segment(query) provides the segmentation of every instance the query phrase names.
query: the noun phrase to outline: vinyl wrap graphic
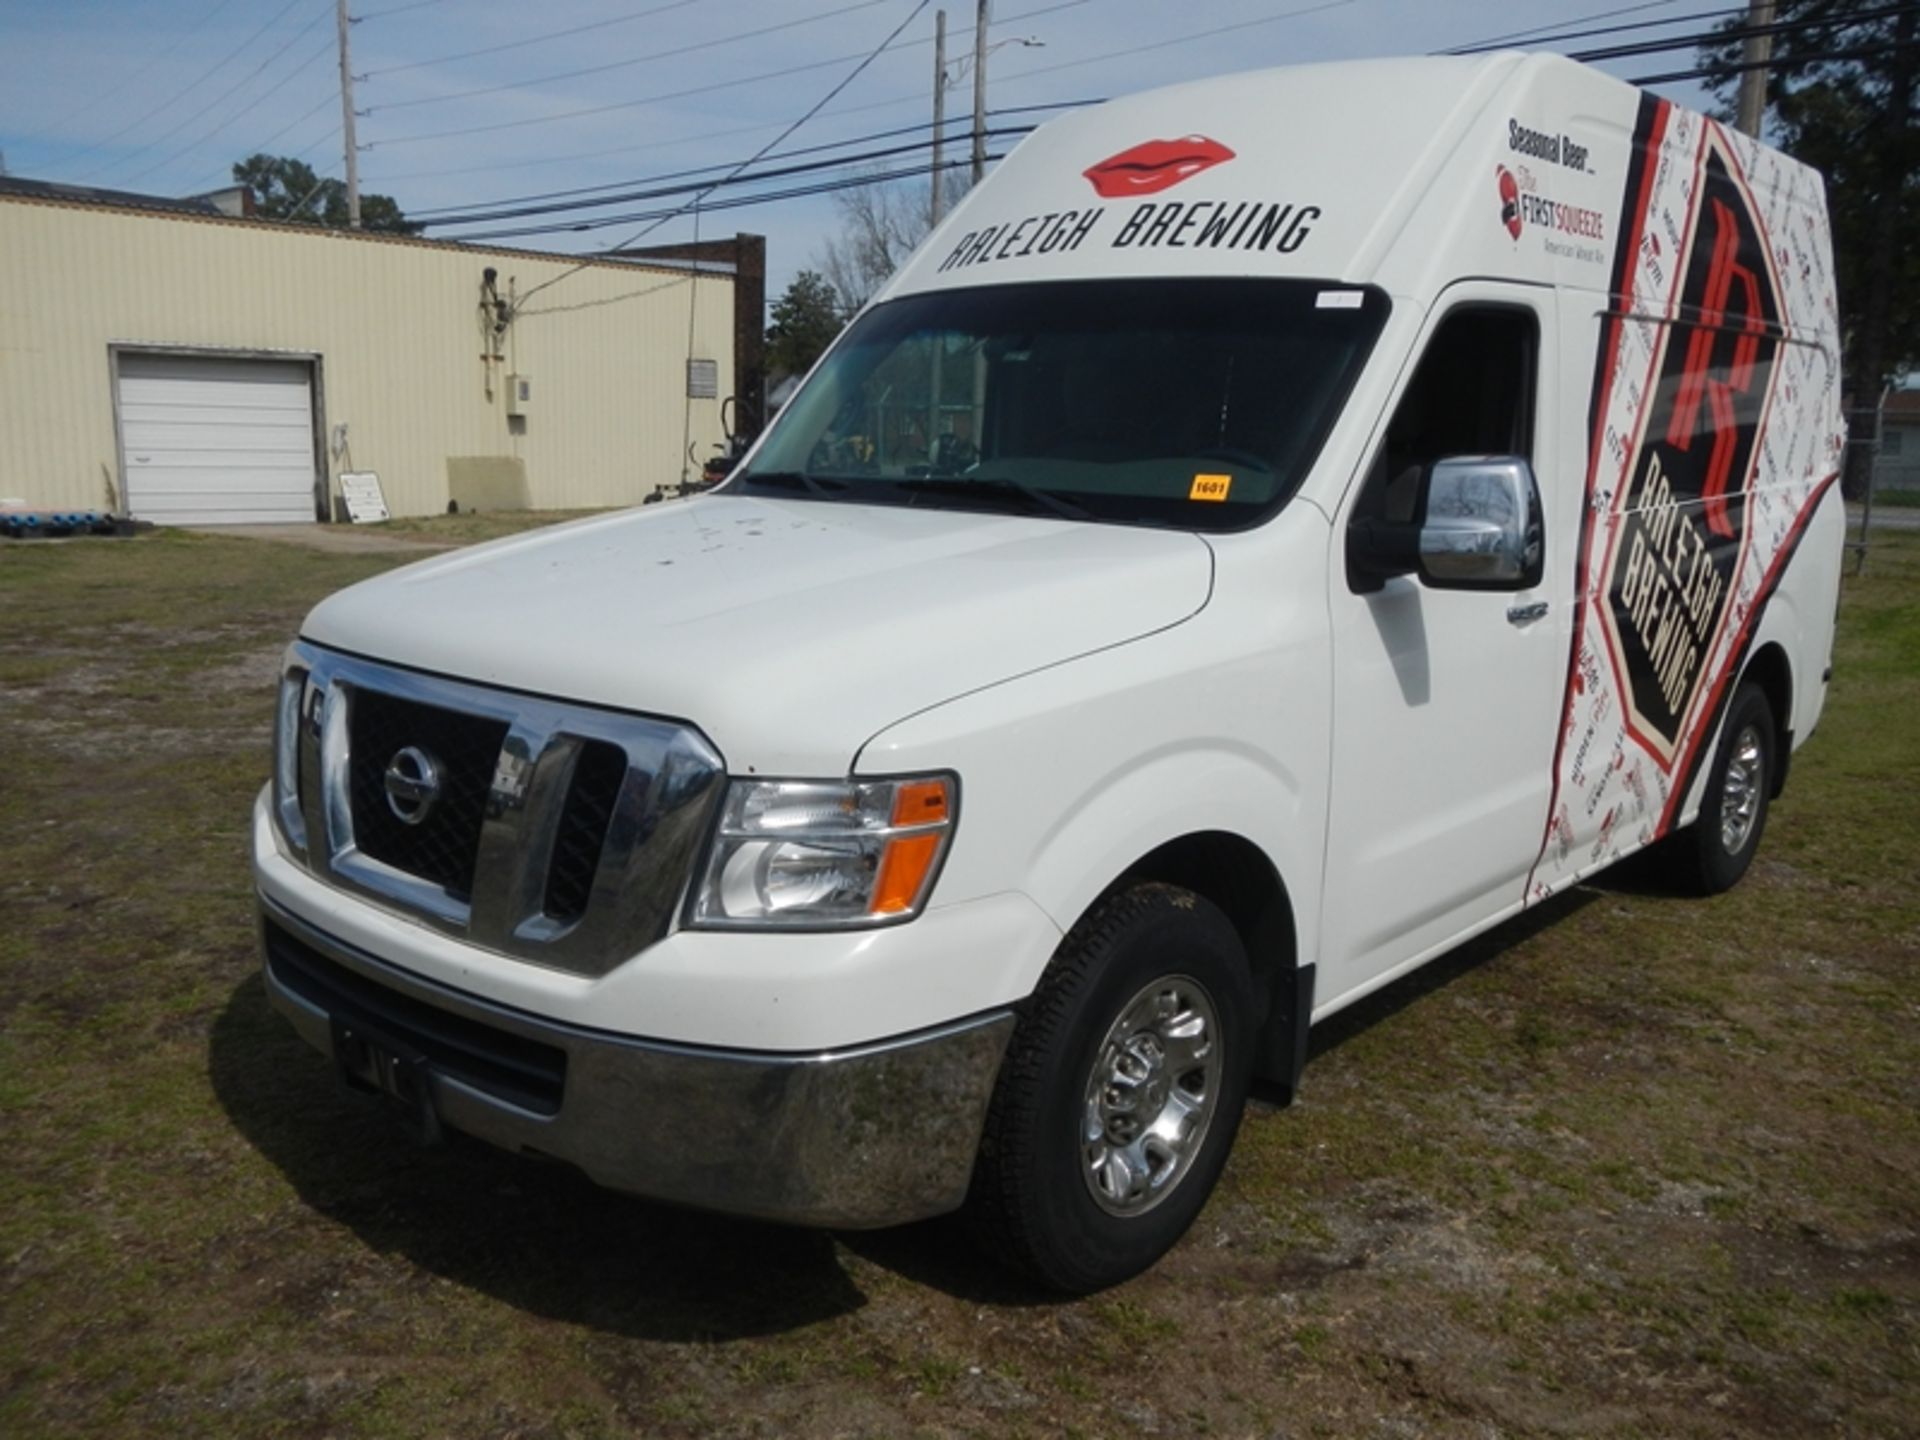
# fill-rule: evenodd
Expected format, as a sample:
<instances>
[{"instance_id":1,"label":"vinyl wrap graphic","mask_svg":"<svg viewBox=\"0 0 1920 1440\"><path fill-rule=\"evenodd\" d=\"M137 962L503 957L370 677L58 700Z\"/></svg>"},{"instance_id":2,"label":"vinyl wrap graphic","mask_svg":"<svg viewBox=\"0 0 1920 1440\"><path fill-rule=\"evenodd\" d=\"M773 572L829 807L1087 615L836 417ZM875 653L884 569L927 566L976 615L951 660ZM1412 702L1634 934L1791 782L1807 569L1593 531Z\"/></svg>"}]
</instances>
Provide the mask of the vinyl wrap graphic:
<instances>
[{"instance_id":1,"label":"vinyl wrap graphic","mask_svg":"<svg viewBox=\"0 0 1920 1440\"><path fill-rule=\"evenodd\" d=\"M1621 207L1623 221L1596 359L1586 496L1577 560L1578 605L1548 824L1529 894L1535 900L1671 828L1701 767L1763 608L1838 464L1842 438L1829 336L1835 333L1824 209L1816 176L1715 123L1647 95L1641 100Z\"/></svg>"}]
</instances>

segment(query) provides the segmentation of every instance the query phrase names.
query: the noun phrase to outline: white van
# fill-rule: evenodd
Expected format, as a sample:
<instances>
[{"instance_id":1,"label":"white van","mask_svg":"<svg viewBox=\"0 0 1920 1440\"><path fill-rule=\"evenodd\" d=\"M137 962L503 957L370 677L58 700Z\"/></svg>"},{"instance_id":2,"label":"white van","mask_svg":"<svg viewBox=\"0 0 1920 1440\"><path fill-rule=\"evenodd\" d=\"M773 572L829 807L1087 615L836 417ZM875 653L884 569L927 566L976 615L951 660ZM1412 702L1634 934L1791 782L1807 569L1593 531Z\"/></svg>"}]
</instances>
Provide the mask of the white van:
<instances>
[{"instance_id":1,"label":"white van","mask_svg":"<svg viewBox=\"0 0 1920 1440\"><path fill-rule=\"evenodd\" d=\"M428 1135L446 1127L576 1166L606 1185L676 1203L824 1226L879 1226L965 1207L1000 1254L1053 1287L1087 1291L1151 1265L1190 1225L1224 1164L1252 1078L1296 1086L1313 1024L1472 935L1654 841L1699 890L1734 884L1826 695L1842 542L1836 307L1821 178L1742 135L1561 58L1508 54L1269 70L1156 91L1057 119L1018 147L848 329L721 491L452 554L349 589L315 608L286 660L275 767L252 832L269 991L350 1081L392 1096Z\"/></svg>"}]
</instances>

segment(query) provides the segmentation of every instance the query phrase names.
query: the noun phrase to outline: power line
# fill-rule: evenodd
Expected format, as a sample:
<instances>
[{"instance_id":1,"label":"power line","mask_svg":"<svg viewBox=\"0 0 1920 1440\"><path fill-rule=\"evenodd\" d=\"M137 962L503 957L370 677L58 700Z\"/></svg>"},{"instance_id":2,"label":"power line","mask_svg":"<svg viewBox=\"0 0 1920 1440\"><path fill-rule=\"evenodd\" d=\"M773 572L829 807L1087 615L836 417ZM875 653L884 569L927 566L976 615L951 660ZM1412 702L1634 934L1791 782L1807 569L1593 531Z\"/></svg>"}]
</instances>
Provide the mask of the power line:
<instances>
[{"instance_id":1,"label":"power line","mask_svg":"<svg viewBox=\"0 0 1920 1440\"><path fill-rule=\"evenodd\" d=\"M249 153L266 154L277 141L319 112L335 104L338 98L338 86L336 82L330 91L309 109L254 146L249 147ZM231 184L231 172L220 177L219 184ZM337 130L341 127L337 123L333 129Z\"/></svg>"},{"instance_id":2,"label":"power line","mask_svg":"<svg viewBox=\"0 0 1920 1440\"><path fill-rule=\"evenodd\" d=\"M331 143L342 135L343 124L337 121L331 128L313 141L287 158L298 160L305 160L316 150Z\"/></svg>"},{"instance_id":3,"label":"power line","mask_svg":"<svg viewBox=\"0 0 1920 1440\"><path fill-rule=\"evenodd\" d=\"M749 77L724 80L636 99L613 102L524 119L495 122L440 131L402 136L370 143L367 148L371 150L422 143L427 141L530 127L639 107L763 82L841 65L858 56L842 55L819 61L784 68Z\"/></svg>"},{"instance_id":4,"label":"power line","mask_svg":"<svg viewBox=\"0 0 1920 1440\"><path fill-rule=\"evenodd\" d=\"M110 144L163 113L209 80L275 26L282 18L299 4L301 0L288 0L287 4L267 22L221 60L201 74L185 88L159 105L147 111L112 134L88 146L68 158L68 163ZM120 161L110 161L82 174L81 179L111 169Z\"/></svg>"},{"instance_id":5,"label":"power line","mask_svg":"<svg viewBox=\"0 0 1920 1440\"><path fill-rule=\"evenodd\" d=\"M650 189L630 190L590 200L571 200L555 203L523 206L423 222L428 228L441 229L452 226L579 211L597 207L665 197L700 190L704 193L733 184L750 184L807 173L844 168L930 149L935 142L929 138L856 154L763 170L746 177L736 172L710 182L699 181ZM983 134L992 139L1031 133L1037 127L1028 125L984 130ZM419 222L419 214L408 217Z\"/></svg>"},{"instance_id":6,"label":"power line","mask_svg":"<svg viewBox=\"0 0 1920 1440\"><path fill-rule=\"evenodd\" d=\"M621 189L631 185L654 184L670 180L701 176L728 169L735 162L727 161L677 171L557 191L505 197L494 200L439 207L410 213L410 218L432 221L442 216L442 223L450 223L458 218L458 212L487 210L494 207L560 199ZM782 160L910 134L933 128L931 121L832 142L827 142L769 155L765 158Z\"/></svg>"},{"instance_id":7,"label":"power line","mask_svg":"<svg viewBox=\"0 0 1920 1440\"><path fill-rule=\"evenodd\" d=\"M770 71L751 77L738 77L669 93L581 108L548 115L403 136L368 144L367 149L389 148L440 139L530 127L601 114L750 85L824 69L862 59L858 52ZM1086 4L1089 0L1061 0L1054 4L1005 18L1004 24ZM902 45L901 50L931 42L921 38ZM1333 4L1352 4L1355 0L1329 0Z\"/></svg>"},{"instance_id":8,"label":"power line","mask_svg":"<svg viewBox=\"0 0 1920 1440\"><path fill-rule=\"evenodd\" d=\"M1869 47L1834 50L1784 58L1776 55L1765 61L1737 62L1633 78L1629 83L1642 86L1716 77L1767 67L1777 70L1791 69L1819 63L1880 58L1898 50L1920 50L1920 42L1889 42ZM1852 22L1829 19L1820 24L1844 24Z\"/></svg>"},{"instance_id":9,"label":"power line","mask_svg":"<svg viewBox=\"0 0 1920 1440\"><path fill-rule=\"evenodd\" d=\"M1582 38L1602 31L1575 32L1571 34L1553 34L1570 26L1671 6L1679 0L1642 0L1642 3L1621 6L1546 25L1531 27L1440 50L1434 53L1446 55L1461 55L1502 48L1512 44L1536 39L1551 40ZM1638 22L1634 25L1620 28L1653 27L1682 22L1684 16L1670 19Z\"/></svg>"},{"instance_id":10,"label":"power line","mask_svg":"<svg viewBox=\"0 0 1920 1440\"><path fill-rule=\"evenodd\" d=\"M588 23L490 46L370 70L355 78L365 82L376 77L498 53L509 50L521 50L536 44L629 23L695 4L698 0L667 0L669 2L630 14Z\"/></svg>"},{"instance_id":11,"label":"power line","mask_svg":"<svg viewBox=\"0 0 1920 1440\"><path fill-rule=\"evenodd\" d=\"M919 0L913 10L871 51L819 100L770 142L725 177L694 197L690 203L697 206L704 195L755 163L796 132L841 93L883 53L925 9L930 0ZM686 210L684 206L655 220L613 248L622 249L630 246ZM563 280L584 266L577 265L528 292L528 297Z\"/></svg>"},{"instance_id":12,"label":"power line","mask_svg":"<svg viewBox=\"0 0 1920 1440\"><path fill-rule=\"evenodd\" d=\"M149 57L145 64L117 83L112 92L113 97L124 96L138 80L142 79L159 64L173 54L189 37L202 29L233 0L216 0L215 4L197 20L179 31L171 44ZM62 115L59 119L26 134L17 143L23 143L62 129L71 121L100 103L100 97L94 97Z\"/></svg>"},{"instance_id":13,"label":"power line","mask_svg":"<svg viewBox=\"0 0 1920 1440\"><path fill-rule=\"evenodd\" d=\"M611 305L642 297L690 283L697 272L691 271L686 275L615 296L565 305L549 305L530 310L515 311L517 316L526 317L563 313Z\"/></svg>"},{"instance_id":14,"label":"power line","mask_svg":"<svg viewBox=\"0 0 1920 1440\"><path fill-rule=\"evenodd\" d=\"M1825 27L1843 26L1896 15L1916 7L1908 3L1842 14L1784 20L1763 26L1740 25L1729 29L1704 30L1665 38L1569 52L1569 58L1589 62L1651 54L1742 37L1751 34L1792 34ZM1667 28L1671 26L1744 17L1750 10L1743 4L1651 20L1573 31L1547 36L1520 32L1440 52L1452 55L1476 54L1499 49L1516 40L1537 38L1561 41ZM1657 77L1652 80L1695 78L1714 71L1698 70ZM1624 11L1603 12L1563 24L1572 24L1644 8L1636 5Z\"/></svg>"},{"instance_id":15,"label":"power line","mask_svg":"<svg viewBox=\"0 0 1920 1440\"><path fill-rule=\"evenodd\" d=\"M602 159L614 155L628 155L687 146L711 140L762 133L780 127L777 120L706 132L694 136L559 155L543 155L526 160L496 161L458 168L439 167L370 179L367 183L391 186L403 181L427 178L440 179L521 169L544 168L578 161ZM924 97L919 94L832 108L822 113L837 117L924 103ZM1040 8L1004 17L1001 23L1009 24L1085 4L1090 0L1063 0ZM989 112L996 115L1055 107L1032 106ZM1069 102L1059 109L1102 102L1097 101ZM895 47L897 51L928 42L917 40ZM969 28L951 33L966 34Z\"/></svg>"},{"instance_id":16,"label":"power line","mask_svg":"<svg viewBox=\"0 0 1920 1440\"><path fill-rule=\"evenodd\" d=\"M365 113L370 114L397 109L444 103L512 90L530 88L631 67L651 62L685 55L808 25L889 2L885 0L856 0L849 4L811 16L776 23L637 57L543 76L523 81L508 82L445 94L392 102L370 107Z\"/></svg>"},{"instance_id":17,"label":"power line","mask_svg":"<svg viewBox=\"0 0 1920 1440\"><path fill-rule=\"evenodd\" d=\"M256 147L256 153L264 153L283 136L323 109L337 102L339 95L339 83L335 82L327 93L313 106L269 136Z\"/></svg>"},{"instance_id":18,"label":"power line","mask_svg":"<svg viewBox=\"0 0 1920 1440\"><path fill-rule=\"evenodd\" d=\"M1160 40L1071 61L1025 69L1006 75L1000 84L1104 61L1153 51L1204 39L1350 6L1357 0L1320 0L1322 2L1256 19L1241 21L1205 30L1194 31Z\"/></svg>"},{"instance_id":19,"label":"power line","mask_svg":"<svg viewBox=\"0 0 1920 1440\"><path fill-rule=\"evenodd\" d=\"M929 169L923 162L909 166L717 200L708 205L703 199L698 207L703 214L813 196L925 176ZM643 219L655 221L642 235L673 219L688 213L691 204L579 222L508 228L457 237L462 244L502 238L564 233L579 233ZM534 288L543 289L595 260L626 253L637 236L601 250L563 275ZM970 156L943 163L945 171L970 167ZM988 162L1003 160L1005 151L987 155Z\"/></svg>"},{"instance_id":20,"label":"power line","mask_svg":"<svg viewBox=\"0 0 1920 1440\"><path fill-rule=\"evenodd\" d=\"M352 24L383 18L446 2L444 0L412 0L412 3L405 3L368 13L364 15L351 17Z\"/></svg>"},{"instance_id":21,"label":"power line","mask_svg":"<svg viewBox=\"0 0 1920 1440\"><path fill-rule=\"evenodd\" d=\"M1570 53L1569 58L1587 61L1626 58L1688 48L1715 41L1737 40L1751 34L1789 35L1839 24L1851 25L1920 10L1920 3L1905 3L1852 12L1842 22L1830 18L1787 20L1760 26L1744 25L1724 30L1701 31L1690 35L1624 44Z\"/></svg>"},{"instance_id":22,"label":"power line","mask_svg":"<svg viewBox=\"0 0 1920 1440\"><path fill-rule=\"evenodd\" d=\"M97 149L158 115L199 88L267 33L300 4L302 0L287 0L286 4L264 25L177 95L144 115L109 139L89 148ZM163 135L149 141L129 154L107 162L85 173L81 178L112 170L166 141L203 116L253 78L287 47L283 47L251 73ZM294 34L288 45L312 28L324 14Z\"/></svg>"},{"instance_id":23,"label":"power line","mask_svg":"<svg viewBox=\"0 0 1920 1440\"><path fill-rule=\"evenodd\" d=\"M725 161L682 170L557 191L528 194L410 212L410 219L457 218L457 213L600 193L638 185L650 185L728 170L739 162ZM764 155L762 160L786 160L927 131L935 127L928 121ZM1103 102L1095 99L996 109L987 112L989 119L1077 108ZM950 127L970 127L970 117L956 116L946 122Z\"/></svg>"},{"instance_id":24,"label":"power line","mask_svg":"<svg viewBox=\"0 0 1920 1440\"><path fill-rule=\"evenodd\" d=\"M182 148L134 173L127 176L122 183L131 183L167 166L199 149L239 119L278 95L295 76L304 73L313 61L334 51L334 40L330 37L323 41L320 47L303 57L286 76L263 93L215 123L213 127ZM287 47L277 52L237 86L225 93L229 96L263 72Z\"/></svg>"}]
</instances>

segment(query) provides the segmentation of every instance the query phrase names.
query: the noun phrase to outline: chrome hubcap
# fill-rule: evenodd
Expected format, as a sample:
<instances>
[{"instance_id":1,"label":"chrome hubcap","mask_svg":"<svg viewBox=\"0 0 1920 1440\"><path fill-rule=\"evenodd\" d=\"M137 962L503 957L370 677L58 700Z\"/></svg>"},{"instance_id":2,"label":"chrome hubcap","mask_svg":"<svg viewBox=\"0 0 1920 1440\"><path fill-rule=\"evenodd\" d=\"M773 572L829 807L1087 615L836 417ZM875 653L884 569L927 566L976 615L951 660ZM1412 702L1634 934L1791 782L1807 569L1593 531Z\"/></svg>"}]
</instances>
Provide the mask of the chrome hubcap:
<instances>
[{"instance_id":1,"label":"chrome hubcap","mask_svg":"<svg viewBox=\"0 0 1920 1440\"><path fill-rule=\"evenodd\" d=\"M1729 855L1737 854L1744 848L1752 834L1758 813L1764 776L1764 756L1759 733L1753 725L1747 725L1740 731L1734 743L1723 786L1720 810L1720 824L1723 847Z\"/></svg>"},{"instance_id":2,"label":"chrome hubcap","mask_svg":"<svg viewBox=\"0 0 1920 1440\"><path fill-rule=\"evenodd\" d=\"M1154 1207L1176 1188L1202 1146L1216 1106L1222 1074L1218 1018L1209 993L1193 978L1173 975L1141 989L1123 1009L1098 1048L1086 1088L1082 1135L1082 1173L1096 1204L1113 1215L1134 1215Z\"/></svg>"}]
</instances>

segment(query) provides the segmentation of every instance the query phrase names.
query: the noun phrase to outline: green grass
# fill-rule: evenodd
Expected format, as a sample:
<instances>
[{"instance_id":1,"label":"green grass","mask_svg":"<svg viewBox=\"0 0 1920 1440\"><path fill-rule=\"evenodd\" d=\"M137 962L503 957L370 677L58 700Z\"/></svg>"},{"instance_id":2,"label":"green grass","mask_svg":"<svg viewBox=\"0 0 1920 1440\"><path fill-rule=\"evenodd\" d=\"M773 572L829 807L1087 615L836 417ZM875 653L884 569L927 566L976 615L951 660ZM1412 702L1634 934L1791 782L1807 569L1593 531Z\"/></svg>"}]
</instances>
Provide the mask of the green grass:
<instances>
[{"instance_id":1,"label":"green grass","mask_svg":"<svg viewBox=\"0 0 1920 1440\"><path fill-rule=\"evenodd\" d=\"M1085 1303L1044 1304L977 1263L950 1225L836 1237L663 1211L473 1144L420 1153L351 1099L266 1007L256 975L245 846L248 805L264 774L276 658L309 604L396 561L209 536L0 547L0 1271L0 1433L7 1436L1224 1435L1907 1435L1920 1408L1920 884L1920 535L1888 533L1844 596L1833 696L1743 886L1709 902L1676 899L1628 871L1556 901L1321 1026L1299 1105L1249 1114L1221 1188L1187 1242L1147 1277ZM399 524L404 533L471 541L545 517L465 516Z\"/></svg>"},{"instance_id":2,"label":"green grass","mask_svg":"<svg viewBox=\"0 0 1920 1440\"><path fill-rule=\"evenodd\" d=\"M581 518L604 512L580 510L506 511L470 512L430 517L399 517L374 527L380 533L406 539L466 544L517 534L529 528Z\"/></svg>"}]
</instances>

